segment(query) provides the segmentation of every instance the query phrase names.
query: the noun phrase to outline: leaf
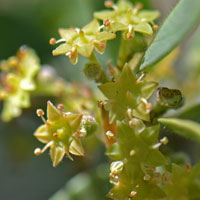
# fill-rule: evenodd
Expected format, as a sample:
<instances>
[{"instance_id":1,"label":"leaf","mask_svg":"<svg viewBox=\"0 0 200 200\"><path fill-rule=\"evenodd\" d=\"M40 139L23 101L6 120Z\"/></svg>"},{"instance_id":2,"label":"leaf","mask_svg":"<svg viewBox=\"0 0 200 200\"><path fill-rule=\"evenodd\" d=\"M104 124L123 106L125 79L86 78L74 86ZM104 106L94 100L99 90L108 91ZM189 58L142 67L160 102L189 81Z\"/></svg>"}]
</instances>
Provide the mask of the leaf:
<instances>
[{"instance_id":1,"label":"leaf","mask_svg":"<svg viewBox=\"0 0 200 200\"><path fill-rule=\"evenodd\" d=\"M200 104L195 104L197 105L194 105L182 111L177 117L178 118L184 119L188 119L198 122L200 122Z\"/></svg>"},{"instance_id":2,"label":"leaf","mask_svg":"<svg viewBox=\"0 0 200 200\"><path fill-rule=\"evenodd\" d=\"M164 23L160 30L156 36L153 42L146 52L144 56L144 60L140 67L141 71L142 70L150 71L154 64L160 60L176 47L185 37L191 30L200 20L200 1L198 0L191 0L193 1L185 0L181 0L173 10L167 18Z\"/></svg>"},{"instance_id":3,"label":"leaf","mask_svg":"<svg viewBox=\"0 0 200 200\"><path fill-rule=\"evenodd\" d=\"M178 134L193 140L195 141L199 141L200 143L200 124L197 123L189 120L185 120L174 118L159 118L158 121L170 129L171 129Z\"/></svg>"}]
</instances>

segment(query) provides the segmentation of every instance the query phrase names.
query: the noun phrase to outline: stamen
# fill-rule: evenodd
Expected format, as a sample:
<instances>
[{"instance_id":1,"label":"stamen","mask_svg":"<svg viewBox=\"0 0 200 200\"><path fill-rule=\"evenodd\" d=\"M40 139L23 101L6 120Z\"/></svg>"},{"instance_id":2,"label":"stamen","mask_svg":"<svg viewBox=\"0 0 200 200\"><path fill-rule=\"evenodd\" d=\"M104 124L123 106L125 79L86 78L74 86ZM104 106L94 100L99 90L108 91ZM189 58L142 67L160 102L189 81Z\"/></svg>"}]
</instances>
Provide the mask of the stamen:
<instances>
[{"instance_id":1,"label":"stamen","mask_svg":"<svg viewBox=\"0 0 200 200\"><path fill-rule=\"evenodd\" d=\"M34 154L38 156L42 153L40 148L36 148L34 151Z\"/></svg>"},{"instance_id":2,"label":"stamen","mask_svg":"<svg viewBox=\"0 0 200 200\"><path fill-rule=\"evenodd\" d=\"M41 109L37 109L37 111L36 112L38 117L40 117L44 115L44 111Z\"/></svg>"},{"instance_id":3,"label":"stamen","mask_svg":"<svg viewBox=\"0 0 200 200\"><path fill-rule=\"evenodd\" d=\"M131 33L133 28L133 27L130 23L128 32Z\"/></svg>"},{"instance_id":4,"label":"stamen","mask_svg":"<svg viewBox=\"0 0 200 200\"><path fill-rule=\"evenodd\" d=\"M151 178L152 177L148 174L145 174L144 179L145 181L149 181Z\"/></svg>"},{"instance_id":5,"label":"stamen","mask_svg":"<svg viewBox=\"0 0 200 200\"><path fill-rule=\"evenodd\" d=\"M152 147L152 149L157 149L163 144L159 142L159 143L154 144Z\"/></svg>"},{"instance_id":6,"label":"stamen","mask_svg":"<svg viewBox=\"0 0 200 200\"><path fill-rule=\"evenodd\" d=\"M79 34L81 30L79 28L75 28L76 32Z\"/></svg>"},{"instance_id":7,"label":"stamen","mask_svg":"<svg viewBox=\"0 0 200 200\"><path fill-rule=\"evenodd\" d=\"M56 43L56 39L55 38L51 38L49 41L50 46L51 45L55 45Z\"/></svg>"},{"instance_id":8,"label":"stamen","mask_svg":"<svg viewBox=\"0 0 200 200\"><path fill-rule=\"evenodd\" d=\"M101 31L101 29L102 29L106 26L102 25L100 26L99 27L97 31Z\"/></svg>"},{"instance_id":9,"label":"stamen","mask_svg":"<svg viewBox=\"0 0 200 200\"><path fill-rule=\"evenodd\" d=\"M160 142L165 145L169 142L168 141L167 137L163 137L160 141Z\"/></svg>"},{"instance_id":10,"label":"stamen","mask_svg":"<svg viewBox=\"0 0 200 200\"><path fill-rule=\"evenodd\" d=\"M130 156L134 156L136 152L133 148L130 152Z\"/></svg>"},{"instance_id":11,"label":"stamen","mask_svg":"<svg viewBox=\"0 0 200 200\"><path fill-rule=\"evenodd\" d=\"M143 8L143 4L139 2L135 2L137 3L135 5L138 10L141 10Z\"/></svg>"},{"instance_id":12,"label":"stamen","mask_svg":"<svg viewBox=\"0 0 200 200\"><path fill-rule=\"evenodd\" d=\"M152 27L154 31L158 30L158 25L153 25Z\"/></svg>"},{"instance_id":13,"label":"stamen","mask_svg":"<svg viewBox=\"0 0 200 200\"><path fill-rule=\"evenodd\" d=\"M66 42L66 39L62 38L58 40L57 39L56 44L57 44L61 42Z\"/></svg>"},{"instance_id":14,"label":"stamen","mask_svg":"<svg viewBox=\"0 0 200 200\"><path fill-rule=\"evenodd\" d=\"M41 151L41 153L44 153L47 149L53 145L53 141L49 141L51 142L47 143Z\"/></svg>"},{"instance_id":15,"label":"stamen","mask_svg":"<svg viewBox=\"0 0 200 200\"><path fill-rule=\"evenodd\" d=\"M57 137L59 134L57 132L52 134L54 135L52 136Z\"/></svg>"},{"instance_id":16,"label":"stamen","mask_svg":"<svg viewBox=\"0 0 200 200\"><path fill-rule=\"evenodd\" d=\"M65 110L64 109L64 105L62 104L58 104L57 108L61 111Z\"/></svg>"},{"instance_id":17,"label":"stamen","mask_svg":"<svg viewBox=\"0 0 200 200\"><path fill-rule=\"evenodd\" d=\"M126 38L129 39L133 38L134 37L132 33L128 32L126 35Z\"/></svg>"},{"instance_id":18,"label":"stamen","mask_svg":"<svg viewBox=\"0 0 200 200\"><path fill-rule=\"evenodd\" d=\"M36 113L39 118L40 116L42 120L46 125L47 123L47 122L43 116L44 115L44 111L41 109L37 109Z\"/></svg>"},{"instance_id":19,"label":"stamen","mask_svg":"<svg viewBox=\"0 0 200 200\"><path fill-rule=\"evenodd\" d=\"M110 20L108 19L104 19L103 24L105 26L109 26L110 24Z\"/></svg>"},{"instance_id":20,"label":"stamen","mask_svg":"<svg viewBox=\"0 0 200 200\"><path fill-rule=\"evenodd\" d=\"M104 4L106 8L113 8L114 4L112 0L107 0L107 2L106 0Z\"/></svg>"},{"instance_id":21,"label":"stamen","mask_svg":"<svg viewBox=\"0 0 200 200\"><path fill-rule=\"evenodd\" d=\"M135 197L137 193L136 191L131 191L130 196L131 197Z\"/></svg>"},{"instance_id":22,"label":"stamen","mask_svg":"<svg viewBox=\"0 0 200 200\"><path fill-rule=\"evenodd\" d=\"M143 18L142 17L141 22L147 22L149 21L145 18Z\"/></svg>"},{"instance_id":23,"label":"stamen","mask_svg":"<svg viewBox=\"0 0 200 200\"><path fill-rule=\"evenodd\" d=\"M147 72L143 72L139 77L136 82L138 83L142 81L141 80L145 77L146 73Z\"/></svg>"},{"instance_id":24,"label":"stamen","mask_svg":"<svg viewBox=\"0 0 200 200\"><path fill-rule=\"evenodd\" d=\"M111 139L115 136L114 135L111 131L107 131L106 134L106 136L109 138L107 139Z\"/></svg>"}]
</instances>

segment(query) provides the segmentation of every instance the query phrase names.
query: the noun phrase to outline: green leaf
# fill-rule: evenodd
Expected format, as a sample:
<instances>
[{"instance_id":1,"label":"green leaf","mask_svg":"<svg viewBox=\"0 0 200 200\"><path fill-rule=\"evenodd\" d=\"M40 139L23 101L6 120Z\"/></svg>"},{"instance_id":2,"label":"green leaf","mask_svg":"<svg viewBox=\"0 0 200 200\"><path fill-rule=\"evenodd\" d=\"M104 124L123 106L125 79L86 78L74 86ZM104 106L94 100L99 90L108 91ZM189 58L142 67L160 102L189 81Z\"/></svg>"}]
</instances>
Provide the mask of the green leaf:
<instances>
[{"instance_id":1,"label":"green leaf","mask_svg":"<svg viewBox=\"0 0 200 200\"><path fill-rule=\"evenodd\" d=\"M158 121L164 125L171 129L178 134L186 137L195 141L199 141L200 143L200 124L197 123L189 120L185 120L173 118L159 118Z\"/></svg>"},{"instance_id":2,"label":"green leaf","mask_svg":"<svg viewBox=\"0 0 200 200\"><path fill-rule=\"evenodd\" d=\"M200 1L198 0L191 0L193 1L185 0L181 0L173 10L167 18L164 23L148 50L146 52L144 58L144 60L140 67L141 70L145 70L149 71L153 66L153 64L154 64L160 60L176 47L185 37L200 20Z\"/></svg>"},{"instance_id":3,"label":"green leaf","mask_svg":"<svg viewBox=\"0 0 200 200\"><path fill-rule=\"evenodd\" d=\"M178 118L184 119L188 119L198 122L200 122L200 104L195 104L197 105L194 105L182 111L177 117Z\"/></svg>"}]
</instances>

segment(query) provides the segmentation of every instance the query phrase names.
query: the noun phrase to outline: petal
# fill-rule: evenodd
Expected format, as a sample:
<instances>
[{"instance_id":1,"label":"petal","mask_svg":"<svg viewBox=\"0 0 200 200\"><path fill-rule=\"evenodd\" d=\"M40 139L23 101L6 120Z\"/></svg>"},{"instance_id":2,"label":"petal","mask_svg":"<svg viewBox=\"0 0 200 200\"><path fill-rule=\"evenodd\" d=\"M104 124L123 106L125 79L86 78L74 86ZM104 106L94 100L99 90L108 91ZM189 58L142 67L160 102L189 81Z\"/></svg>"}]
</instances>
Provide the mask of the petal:
<instances>
[{"instance_id":1,"label":"petal","mask_svg":"<svg viewBox=\"0 0 200 200\"><path fill-rule=\"evenodd\" d=\"M40 126L35 132L34 135L39 141L43 143L47 143L51 140L51 136L49 134L46 130L46 125L44 125Z\"/></svg>"},{"instance_id":2,"label":"petal","mask_svg":"<svg viewBox=\"0 0 200 200\"><path fill-rule=\"evenodd\" d=\"M116 38L116 34L104 31L102 32L98 32L96 35L96 40L100 42L103 41L111 40L115 38Z\"/></svg>"},{"instance_id":3,"label":"petal","mask_svg":"<svg viewBox=\"0 0 200 200\"><path fill-rule=\"evenodd\" d=\"M95 12L94 14L94 17L101 20L108 19L113 19L116 15L117 14L113 11L103 11L99 12Z\"/></svg>"},{"instance_id":4,"label":"petal","mask_svg":"<svg viewBox=\"0 0 200 200\"><path fill-rule=\"evenodd\" d=\"M134 29L134 31L144 33L150 35L154 34L153 33L152 27L147 23L139 23L141 24L133 25Z\"/></svg>"},{"instance_id":5,"label":"petal","mask_svg":"<svg viewBox=\"0 0 200 200\"><path fill-rule=\"evenodd\" d=\"M72 49L71 45L70 45L66 43L59 45L55 50L54 49L52 53L54 57L55 56L63 54L67 54L66 53L71 51Z\"/></svg>"},{"instance_id":6,"label":"petal","mask_svg":"<svg viewBox=\"0 0 200 200\"><path fill-rule=\"evenodd\" d=\"M50 156L53 163L53 166L56 167L62 160L65 154L65 149L63 147L57 146L58 147L54 146L50 149Z\"/></svg>"},{"instance_id":7,"label":"petal","mask_svg":"<svg viewBox=\"0 0 200 200\"><path fill-rule=\"evenodd\" d=\"M78 156L84 156L84 150L82 146L82 145L79 140L73 140L71 144L70 143L69 152L72 154Z\"/></svg>"},{"instance_id":8,"label":"petal","mask_svg":"<svg viewBox=\"0 0 200 200\"><path fill-rule=\"evenodd\" d=\"M89 34L95 33L98 29L99 27L99 23L97 19L95 19L90 22L90 23L83 27L83 29L82 29L84 33Z\"/></svg>"},{"instance_id":9,"label":"petal","mask_svg":"<svg viewBox=\"0 0 200 200\"><path fill-rule=\"evenodd\" d=\"M79 47L78 48L78 53L87 58L89 58L91 55L94 49L94 46L91 44L86 44L84 45L83 45Z\"/></svg>"},{"instance_id":10,"label":"petal","mask_svg":"<svg viewBox=\"0 0 200 200\"><path fill-rule=\"evenodd\" d=\"M106 46L106 42L102 41L104 42L96 43L94 43L95 49L99 54L103 54L105 50Z\"/></svg>"},{"instance_id":11,"label":"petal","mask_svg":"<svg viewBox=\"0 0 200 200\"><path fill-rule=\"evenodd\" d=\"M72 65L76 65L78 62L78 54L77 49L74 53L73 51L73 56L69 56L69 59Z\"/></svg>"},{"instance_id":12,"label":"petal","mask_svg":"<svg viewBox=\"0 0 200 200\"><path fill-rule=\"evenodd\" d=\"M62 117L60 111L49 101L48 100L47 109L47 117L49 121L56 121L60 119Z\"/></svg>"},{"instance_id":13,"label":"petal","mask_svg":"<svg viewBox=\"0 0 200 200\"><path fill-rule=\"evenodd\" d=\"M66 39L67 43L69 41L72 41L78 34L76 30L74 29L62 29L62 28L58 30L59 33L62 38Z\"/></svg>"},{"instance_id":14,"label":"petal","mask_svg":"<svg viewBox=\"0 0 200 200\"><path fill-rule=\"evenodd\" d=\"M140 13L139 11L138 17L141 19L145 19L150 22L151 21L152 21L158 18L160 14L159 11L141 11Z\"/></svg>"},{"instance_id":15,"label":"petal","mask_svg":"<svg viewBox=\"0 0 200 200\"><path fill-rule=\"evenodd\" d=\"M121 23L114 22L116 23L112 23L111 28L112 26L112 30L113 32L122 31L128 30L128 26Z\"/></svg>"}]
</instances>

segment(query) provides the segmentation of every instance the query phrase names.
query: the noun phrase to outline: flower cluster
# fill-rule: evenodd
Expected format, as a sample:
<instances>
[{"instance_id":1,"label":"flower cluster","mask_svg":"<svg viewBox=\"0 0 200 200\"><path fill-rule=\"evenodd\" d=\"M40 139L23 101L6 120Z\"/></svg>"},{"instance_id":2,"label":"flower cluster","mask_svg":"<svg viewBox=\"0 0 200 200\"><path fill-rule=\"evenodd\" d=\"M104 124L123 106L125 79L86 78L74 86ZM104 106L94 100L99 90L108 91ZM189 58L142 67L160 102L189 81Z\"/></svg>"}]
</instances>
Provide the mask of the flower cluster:
<instances>
[{"instance_id":1,"label":"flower cluster","mask_svg":"<svg viewBox=\"0 0 200 200\"><path fill-rule=\"evenodd\" d=\"M121 0L115 5L112 1L108 1L104 4L109 8L113 8L113 11L103 11L94 13L94 17L98 19L103 20L103 24L102 28L103 28L108 31L114 32L121 31L124 33L124 37L125 39L129 39L133 37L134 36L134 32L139 32L144 34L151 35L153 34L153 29L156 29L156 24L155 26L153 21L159 16L159 12L157 11L140 11L141 7L142 8L141 4L138 3L134 6L129 2L125 0Z\"/></svg>"},{"instance_id":2,"label":"flower cluster","mask_svg":"<svg viewBox=\"0 0 200 200\"><path fill-rule=\"evenodd\" d=\"M63 43L53 51L53 56L60 55L64 55L68 56L70 60L73 65L77 64L78 60L78 54L90 59L95 49L100 54L104 53L107 41L116 38L116 31L122 31L125 35L124 39L129 39L134 36L134 32L138 32L149 35L153 34L152 25L154 29L156 26L153 21L160 15L157 11L140 11L141 8L138 3L135 7L130 3L125 0L122 0L116 5L111 2L106 3L107 7L113 8L115 11L110 11L96 12L94 15L95 19L81 29L72 27L68 29L59 29L60 39L56 41L55 37L50 39L50 44L53 45L59 43ZM99 24L98 20L103 20L103 25Z\"/></svg>"},{"instance_id":3,"label":"flower cluster","mask_svg":"<svg viewBox=\"0 0 200 200\"><path fill-rule=\"evenodd\" d=\"M22 46L15 57L12 57L7 60L0 63L1 74L0 75L0 99L2 99L4 103L2 114L2 119L5 121L10 121L12 118L17 117L21 114L21 109L26 108L30 106L30 92L35 89L35 85L34 78L40 68L40 64L38 58L33 50L25 46Z\"/></svg>"},{"instance_id":4,"label":"flower cluster","mask_svg":"<svg viewBox=\"0 0 200 200\"><path fill-rule=\"evenodd\" d=\"M99 27L100 27L98 20L95 19L81 29L77 28L61 29L59 29L59 33L61 37L62 38L56 41L53 37L50 41L50 44L54 44L62 42L62 44L56 48L53 52L54 56L58 55L63 54L69 57L70 60L73 65L77 64L78 60L78 54L79 54L87 58L90 58L94 50L95 49L98 53L103 54L106 46L106 41L110 40L115 38L117 36L113 33L112 33L105 31L100 31Z\"/></svg>"}]
</instances>

